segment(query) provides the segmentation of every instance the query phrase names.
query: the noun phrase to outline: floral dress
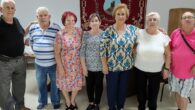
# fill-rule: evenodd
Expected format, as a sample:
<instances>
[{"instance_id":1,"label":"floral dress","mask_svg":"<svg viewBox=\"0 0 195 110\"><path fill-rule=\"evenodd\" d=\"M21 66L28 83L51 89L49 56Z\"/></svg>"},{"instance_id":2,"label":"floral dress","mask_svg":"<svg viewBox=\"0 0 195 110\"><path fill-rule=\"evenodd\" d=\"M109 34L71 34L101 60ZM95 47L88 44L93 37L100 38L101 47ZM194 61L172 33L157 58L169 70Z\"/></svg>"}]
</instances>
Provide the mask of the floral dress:
<instances>
[{"instance_id":1,"label":"floral dress","mask_svg":"<svg viewBox=\"0 0 195 110\"><path fill-rule=\"evenodd\" d=\"M64 67L65 75L61 76L59 74L57 70L57 75L56 81L57 87L61 90L70 91L79 90L82 88L83 82L83 78L81 64L79 55L79 51L81 46L81 29L77 28L76 27L76 32L74 32L73 37L66 37L66 32L65 34L64 30L59 31L56 38L56 44L61 44L62 49L61 52L61 56L63 67Z\"/></svg>"}]
</instances>

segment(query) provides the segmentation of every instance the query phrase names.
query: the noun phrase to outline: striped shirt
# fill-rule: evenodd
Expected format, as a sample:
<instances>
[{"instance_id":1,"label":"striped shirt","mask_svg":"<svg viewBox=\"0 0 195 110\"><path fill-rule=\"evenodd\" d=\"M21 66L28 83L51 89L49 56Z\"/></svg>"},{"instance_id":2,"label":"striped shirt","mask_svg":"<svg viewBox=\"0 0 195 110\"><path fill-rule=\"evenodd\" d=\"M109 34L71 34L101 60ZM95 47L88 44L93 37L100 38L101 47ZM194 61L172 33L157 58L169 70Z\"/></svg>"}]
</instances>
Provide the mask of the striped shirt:
<instances>
[{"instance_id":1,"label":"striped shirt","mask_svg":"<svg viewBox=\"0 0 195 110\"><path fill-rule=\"evenodd\" d=\"M55 64L56 64L54 54L54 42L56 35L56 33L60 30L60 26L54 23L50 23L50 24L49 28L45 30L41 29L41 28L39 24L35 24L31 25L30 30L29 28L30 40L30 44L35 55L35 63L41 66L46 67L51 66Z\"/></svg>"}]
</instances>

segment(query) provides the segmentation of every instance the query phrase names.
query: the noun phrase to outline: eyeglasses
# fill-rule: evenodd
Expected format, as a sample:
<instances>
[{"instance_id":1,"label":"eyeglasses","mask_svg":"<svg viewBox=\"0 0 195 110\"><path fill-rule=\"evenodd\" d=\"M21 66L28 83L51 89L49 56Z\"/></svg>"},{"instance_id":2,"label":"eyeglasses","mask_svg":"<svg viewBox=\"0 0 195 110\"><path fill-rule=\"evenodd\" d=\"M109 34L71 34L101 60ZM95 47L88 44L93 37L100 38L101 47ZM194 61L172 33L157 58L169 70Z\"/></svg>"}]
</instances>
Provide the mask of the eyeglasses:
<instances>
[{"instance_id":1,"label":"eyeglasses","mask_svg":"<svg viewBox=\"0 0 195 110\"><path fill-rule=\"evenodd\" d=\"M187 19L191 19L195 18L194 16L183 16L182 19L186 20Z\"/></svg>"}]
</instances>

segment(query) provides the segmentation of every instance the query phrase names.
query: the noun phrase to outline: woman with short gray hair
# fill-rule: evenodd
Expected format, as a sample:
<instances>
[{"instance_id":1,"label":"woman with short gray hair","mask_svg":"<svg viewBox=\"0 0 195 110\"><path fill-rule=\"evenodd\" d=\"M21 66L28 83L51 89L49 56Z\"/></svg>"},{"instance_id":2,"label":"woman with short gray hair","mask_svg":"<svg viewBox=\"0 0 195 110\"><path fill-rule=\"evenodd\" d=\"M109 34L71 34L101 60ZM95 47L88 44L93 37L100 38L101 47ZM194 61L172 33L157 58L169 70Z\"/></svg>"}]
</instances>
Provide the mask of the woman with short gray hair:
<instances>
[{"instance_id":1,"label":"woman with short gray hair","mask_svg":"<svg viewBox=\"0 0 195 110\"><path fill-rule=\"evenodd\" d=\"M156 12L150 12L150 13L146 15L146 28L144 29L140 29L138 32L138 38L136 51L135 66L135 70L137 77L137 97L139 105L138 106L138 110L145 110L146 101L148 100L148 104L149 110L156 110L157 108L157 99L160 86L161 76L161 72L162 68L163 68L162 74L163 72L163 77L165 80L168 76L170 65L170 50L169 46L170 38L166 35L159 31L159 29L160 15ZM163 66L164 64L164 69Z\"/></svg>"}]
</instances>

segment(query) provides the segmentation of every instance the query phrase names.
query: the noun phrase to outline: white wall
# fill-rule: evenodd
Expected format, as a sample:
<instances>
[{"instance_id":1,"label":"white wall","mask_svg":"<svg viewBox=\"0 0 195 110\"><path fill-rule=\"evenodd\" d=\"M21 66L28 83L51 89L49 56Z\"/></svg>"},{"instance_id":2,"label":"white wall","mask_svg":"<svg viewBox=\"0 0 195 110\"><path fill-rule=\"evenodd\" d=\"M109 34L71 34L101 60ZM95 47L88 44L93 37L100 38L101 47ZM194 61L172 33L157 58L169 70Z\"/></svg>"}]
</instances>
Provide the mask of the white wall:
<instances>
[{"instance_id":1,"label":"white wall","mask_svg":"<svg viewBox=\"0 0 195 110\"><path fill-rule=\"evenodd\" d=\"M71 11L75 13L78 18L77 26L80 26L80 0L15 0L16 2L16 17L18 17L20 21L23 26L27 25L30 21L32 21L36 19L36 14L35 16L36 9L40 6L44 6L48 8L50 12L52 21L56 22L57 23L62 26L61 19L61 15L62 15L64 11Z\"/></svg>"},{"instance_id":2,"label":"white wall","mask_svg":"<svg viewBox=\"0 0 195 110\"><path fill-rule=\"evenodd\" d=\"M161 17L161 19L160 26L166 29L167 31L168 27L168 21L169 13L169 9L176 8L195 8L195 0L148 0L147 9L147 13L153 11L159 12L159 13Z\"/></svg>"},{"instance_id":3,"label":"white wall","mask_svg":"<svg viewBox=\"0 0 195 110\"><path fill-rule=\"evenodd\" d=\"M74 12L77 15L78 19L77 26L80 26L80 0L15 0L16 2L16 9L17 7L16 15L19 19L20 20L22 25L24 26L28 24L28 22L33 20L36 19L35 12L36 8L40 6L44 6L48 7L50 11L52 16L52 20L61 25L61 14L66 10L70 10ZM148 0L147 11L147 13L151 11L156 11L160 13L161 17L161 21L160 26L166 29L167 29L168 21L169 9L174 8L184 7L187 8L195 8L195 0Z\"/></svg>"}]
</instances>

